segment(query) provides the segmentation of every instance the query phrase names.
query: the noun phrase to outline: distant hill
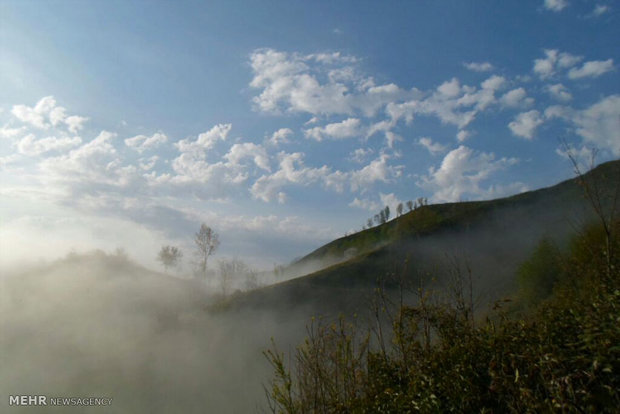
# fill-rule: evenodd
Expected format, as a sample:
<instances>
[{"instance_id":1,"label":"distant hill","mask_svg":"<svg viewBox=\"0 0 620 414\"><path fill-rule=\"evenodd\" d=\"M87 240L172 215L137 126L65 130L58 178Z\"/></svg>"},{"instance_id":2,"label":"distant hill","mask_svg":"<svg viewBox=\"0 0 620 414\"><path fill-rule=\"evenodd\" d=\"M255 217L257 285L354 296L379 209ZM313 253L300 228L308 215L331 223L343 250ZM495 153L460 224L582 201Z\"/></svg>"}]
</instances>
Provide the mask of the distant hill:
<instances>
[{"instance_id":1,"label":"distant hill","mask_svg":"<svg viewBox=\"0 0 620 414\"><path fill-rule=\"evenodd\" d=\"M249 306L283 309L307 307L310 314L319 314L339 312L355 312L366 307L366 303L379 278L399 278L415 285L428 283L432 278L439 285L446 282L448 275L459 266L461 272L471 268L476 298L483 304L508 293L514 288L516 268L530 253L537 242L543 237L548 237L561 246L575 230L595 216L576 177L554 186L495 200L438 204L423 206L381 225L332 241L298 260L283 271L284 277L308 273L281 283L236 296L224 307L241 308ZM582 177L586 182L591 183L607 206L620 185L620 160L603 163ZM388 288L395 285L388 280Z\"/></svg>"}]
</instances>

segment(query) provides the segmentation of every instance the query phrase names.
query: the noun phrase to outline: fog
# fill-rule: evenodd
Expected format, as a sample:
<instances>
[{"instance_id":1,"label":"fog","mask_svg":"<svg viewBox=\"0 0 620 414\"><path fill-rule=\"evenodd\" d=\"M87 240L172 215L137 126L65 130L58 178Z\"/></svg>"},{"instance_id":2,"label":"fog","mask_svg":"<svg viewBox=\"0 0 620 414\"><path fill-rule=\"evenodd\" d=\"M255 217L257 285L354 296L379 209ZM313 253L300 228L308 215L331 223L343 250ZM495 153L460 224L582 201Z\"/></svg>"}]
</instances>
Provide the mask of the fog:
<instances>
[{"instance_id":1,"label":"fog","mask_svg":"<svg viewBox=\"0 0 620 414\"><path fill-rule=\"evenodd\" d=\"M0 353L2 372L0 383L0 400L6 404L9 395L31 394L52 397L104 397L113 399L111 407L84 407L86 412L253 412L265 404L263 385L267 382L271 371L261 352L270 346L270 338L274 337L284 348L302 339L306 318L303 310L278 318L266 311L223 312L215 313L206 309L212 304L212 296L199 282L178 279L149 271L134 264L123 256L95 252L85 255L71 255L59 261L3 275L0 292ZM65 412L66 407L47 407L46 411Z\"/></svg>"}]
</instances>

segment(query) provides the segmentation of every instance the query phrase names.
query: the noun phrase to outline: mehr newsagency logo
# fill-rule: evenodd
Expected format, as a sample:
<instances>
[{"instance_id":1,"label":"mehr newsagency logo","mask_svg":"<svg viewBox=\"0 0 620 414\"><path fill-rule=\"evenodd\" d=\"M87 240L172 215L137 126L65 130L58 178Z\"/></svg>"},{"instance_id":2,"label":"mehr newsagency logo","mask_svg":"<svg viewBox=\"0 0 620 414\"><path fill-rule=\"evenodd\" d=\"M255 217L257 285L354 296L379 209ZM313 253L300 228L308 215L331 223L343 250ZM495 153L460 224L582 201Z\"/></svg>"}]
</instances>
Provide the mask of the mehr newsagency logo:
<instances>
[{"instance_id":1,"label":"mehr newsagency logo","mask_svg":"<svg viewBox=\"0 0 620 414\"><path fill-rule=\"evenodd\" d=\"M110 406L112 403L112 398L104 397L53 397L42 395L9 395L9 405L12 406Z\"/></svg>"}]
</instances>

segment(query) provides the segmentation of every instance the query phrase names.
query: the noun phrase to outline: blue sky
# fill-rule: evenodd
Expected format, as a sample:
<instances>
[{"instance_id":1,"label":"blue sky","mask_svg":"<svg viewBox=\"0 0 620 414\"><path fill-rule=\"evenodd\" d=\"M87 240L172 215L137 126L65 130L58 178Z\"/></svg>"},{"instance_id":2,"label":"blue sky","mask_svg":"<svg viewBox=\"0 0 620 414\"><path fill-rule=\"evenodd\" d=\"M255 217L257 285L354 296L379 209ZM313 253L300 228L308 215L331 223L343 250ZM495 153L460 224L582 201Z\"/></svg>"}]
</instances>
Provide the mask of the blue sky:
<instances>
[{"instance_id":1,"label":"blue sky","mask_svg":"<svg viewBox=\"0 0 620 414\"><path fill-rule=\"evenodd\" d=\"M346 232L358 230L382 207L426 196L431 202L488 199L550 185L573 174L560 142L567 142L585 163L589 148L598 148L597 162L620 158L619 5L614 1L590 0L383 2L357 1L212 1L208 2L44 1L0 0L0 258L2 263L60 255L69 250L122 247L143 263L152 265L159 245L180 244L189 256L192 235L204 220L221 234L220 257L239 256L263 269L295 258Z\"/></svg>"}]
</instances>

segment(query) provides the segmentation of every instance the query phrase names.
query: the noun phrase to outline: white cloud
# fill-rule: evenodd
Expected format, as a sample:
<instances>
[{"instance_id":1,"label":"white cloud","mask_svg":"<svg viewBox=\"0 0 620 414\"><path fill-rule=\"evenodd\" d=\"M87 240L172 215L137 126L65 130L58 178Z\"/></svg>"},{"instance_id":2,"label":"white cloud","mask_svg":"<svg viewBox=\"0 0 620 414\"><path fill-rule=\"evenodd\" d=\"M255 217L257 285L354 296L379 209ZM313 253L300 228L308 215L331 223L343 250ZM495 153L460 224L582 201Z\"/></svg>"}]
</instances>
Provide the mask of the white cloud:
<instances>
[{"instance_id":1,"label":"white cloud","mask_svg":"<svg viewBox=\"0 0 620 414\"><path fill-rule=\"evenodd\" d=\"M395 217L396 215L397 206L402 203L405 204L393 193L385 194L380 192L379 194L380 202L382 207L388 206L390 209L391 217Z\"/></svg>"},{"instance_id":2,"label":"white cloud","mask_svg":"<svg viewBox=\"0 0 620 414\"><path fill-rule=\"evenodd\" d=\"M219 141L225 141L232 127L232 124L219 124L212 127L209 131L199 134L196 140L192 140L188 138L178 141L175 145L180 152L202 152L205 150L210 149Z\"/></svg>"},{"instance_id":3,"label":"white cloud","mask_svg":"<svg viewBox=\"0 0 620 414\"><path fill-rule=\"evenodd\" d=\"M432 155L436 155L445 151L446 150L445 146L435 142L433 142L431 138L427 137L423 137L418 140L418 144L422 146L428 150Z\"/></svg>"},{"instance_id":4,"label":"white cloud","mask_svg":"<svg viewBox=\"0 0 620 414\"><path fill-rule=\"evenodd\" d=\"M558 12L562 10L566 7L568 6L568 2L565 0L544 0L544 7L549 10L556 12Z\"/></svg>"},{"instance_id":5,"label":"white cloud","mask_svg":"<svg viewBox=\"0 0 620 414\"><path fill-rule=\"evenodd\" d=\"M149 137L144 135L138 135L124 140L125 145L134 149L140 153L155 148L160 145L168 141L167 135L158 132Z\"/></svg>"},{"instance_id":6,"label":"white cloud","mask_svg":"<svg viewBox=\"0 0 620 414\"><path fill-rule=\"evenodd\" d=\"M365 162L366 158L374 151L370 148L358 148L353 151L350 155L350 159L358 163L360 163Z\"/></svg>"},{"instance_id":7,"label":"white cloud","mask_svg":"<svg viewBox=\"0 0 620 414\"><path fill-rule=\"evenodd\" d=\"M461 130L457 133L456 137L458 142L463 142L468 138L472 135L471 134L469 131L463 130Z\"/></svg>"},{"instance_id":8,"label":"white cloud","mask_svg":"<svg viewBox=\"0 0 620 414\"><path fill-rule=\"evenodd\" d=\"M65 124L68 126L68 130L73 133L75 133L83 128L83 124L89 119L87 117L83 117L75 115L71 115L73 116L69 116L64 119Z\"/></svg>"},{"instance_id":9,"label":"white cloud","mask_svg":"<svg viewBox=\"0 0 620 414\"><path fill-rule=\"evenodd\" d=\"M590 61L586 62L579 68L572 68L568 73L568 77L571 79L577 79L587 77L591 77L595 78L600 76L603 74L613 70L614 68L612 58L604 61Z\"/></svg>"},{"instance_id":10,"label":"white cloud","mask_svg":"<svg viewBox=\"0 0 620 414\"><path fill-rule=\"evenodd\" d=\"M457 77L443 83L426 98L413 100L402 103L392 103L387 105L386 112L391 118L392 126L403 117L408 124L412 121L415 114L431 116L436 116L442 123L455 125L460 129L464 128L472 122L478 114L497 102L495 93L504 87L506 80L500 76L493 75L481 83L480 88L461 84Z\"/></svg>"},{"instance_id":11,"label":"white cloud","mask_svg":"<svg viewBox=\"0 0 620 414\"><path fill-rule=\"evenodd\" d=\"M572 120L577 127L577 132L586 142L596 146L601 149L607 149L612 152L615 156L620 156L620 95L612 95L602 99L602 100L586 109L578 112Z\"/></svg>"},{"instance_id":12,"label":"white cloud","mask_svg":"<svg viewBox=\"0 0 620 414\"><path fill-rule=\"evenodd\" d=\"M67 116L65 107L56 106L56 101L53 96L42 97L32 108L26 105L14 105L11 112L14 117L25 123L40 129L48 129L53 126L56 127L63 123L68 127L69 132L75 133L81 129L88 118L77 116L78 115Z\"/></svg>"},{"instance_id":13,"label":"white cloud","mask_svg":"<svg viewBox=\"0 0 620 414\"><path fill-rule=\"evenodd\" d=\"M547 85L545 89L552 97L560 101L566 102L572 100L572 95L564 85L560 83L557 84Z\"/></svg>"},{"instance_id":14,"label":"white cloud","mask_svg":"<svg viewBox=\"0 0 620 414\"><path fill-rule=\"evenodd\" d=\"M53 151L63 151L74 147L80 145L82 141L80 137L67 137L59 138L52 136L40 139L36 139L35 134L29 134L20 140L17 145L18 152L25 155L34 156Z\"/></svg>"},{"instance_id":15,"label":"white cloud","mask_svg":"<svg viewBox=\"0 0 620 414\"><path fill-rule=\"evenodd\" d=\"M361 134L360 125L360 120L356 118L349 118L341 122L329 124L323 127L315 127L304 131L305 138L312 138L318 141L322 141L323 138L344 139L354 137Z\"/></svg>"},{"instance_id":16,"label":"white cloud","mask_svg":"<svg viewBox=\"0 0 620 414\"><path fill-rule=\"evenodd\" d=\"M545 112L546 118L558 118L563 119L575 127L575 131L583 140L584 145L611 152L615 156L620 156L620 95L611 95L601 99L600 101L583 110L576 110L572 108L564 106L550 106Z\"/></svg>"},{"instance_id":17,"label":"white cloud","mask_svg":"<svg viewBox=\"0 0 620 414\"><path fill-rule=\"evenodd\" d=\"M395 167L388 164L389 157L383 154L359 170L354 170L346 172L331 169L325 165L319 168L306 167L303 162L304 155L298 152L289 154L282 152L278 155L280 160L279 169L272 174L260 176L252 186L250 191L255 198L268 202L272 200L282 192L282 188L289 185L306 186L317 183L321 184L327 189L341 193L347 186L351 192L365 193L375 182L386 182L401 175L401 166Z\"/></svg>"},{"instance_id":18,"label":"white cloud","mask_svg":"<svg viewBox=\"0 0 620 414\"><path fill-rule=\"evenodd\" d=\"M463 63L464 67L470 70L477 72L487 72L493 70L493 65L488 62L483 62L479 63L475 62L472 62L468 63Z\"/></svg>"},{"instance_id":19,"label":"white cloud","mask_svg":"<svg viewBox=\"0 0 620 414\"><path fill-rule=\"evenodd\" d=\"M278 113L283 111L290 112L303 112L315 115L352 115L358 111L370 117L387 104L398 99L410 98L418 95L417 90L406 91L393 84L375 85L373 78L360 76L355 65L358 61L355 57L345 56L338 53L305 55L284 53L271 49L259 49L250 54L250 62L254 76L249 86L260 90L260 94L252 99L256 109L265 112Z\"/></svg>"},{"instance_id":20,"label":"white cloud","mask_svg":"<svg viewBox=\"0 0 620 414\"><path fill-rule=\"evenodd\" d=\"M15 138L20 135L21 135L27 131L27 128L25 127L11 128L7 126L3 126L0 130L0 139L11 139Z\"/></svg>"},{"instance_id":21,"label":"white cloud","mask_svg":"<svg viewBox=\"0 0 620 414\"><path fill-rule=\"evenodd\" d=\"M528 106L534 103L534 98L528 98L527 93L524 88L520 87L507 92L500 99L500 103L504 106L509 107L513 107Z\"/></svg>"},{"instance_id":22,"label":"white cloud","mask_svg":"<svg viewBox=\"0 0 620 414\"><path fill-rule=\"evenodd\" d=\"M567 69L579 63L584 57L574 55L564 52L560 52L556 49L544 49L545 58L541 59L535 59L533 70L541 79L546 79L554 75L557 68Z\"/></svg>"},{"instance_id":23,"label":"white cloud","mask_svg":"<svg viewBox=\"0 0 620 414\"><path fill-rule=\"evenodd\" d=\"M269 164L269 158L265 149L261 146L247 141L246 143L234 144L229 151L224 157L226 159L234 166L239 166L241 161L245 158L251 158L257 167L269 172L271 170Z\"/></svg>"},{"instance_id":24,"label":"white cloud","mask_svg":"<svg viewBox=\"0 0 620 414\"><path fill-rule=\"evenodd\" d=\"M530 111L518 114L514 121L510 122L508 126L514 135L527 139L532 139L535 132L536 128L544 122L543 118L542 118L540 113L536 110L532 110Z\"/></svg>"},{"instance_id":25,"label":"white cloud","mask_svg":"<svg viewBox=\"0 0 620 414\"><path fill-rule=\"evenodd\" d=\"M374 201L367 199L359 199L356 196L352 202L348 204L350 207L354 207L369 211L376 211L380 209L380 204L375 201Z\"/></svg>"},{"instance_id":26,"label":"white cloud","mask_svg":"<svg viewBox=\"0 0 620 414\"><path fill-rule=\"evenodd\" d=\"M272 134L271 138L269 139L269 143L272 145L277 146L281 144L284 144L289 143L289 137L293 136L293 131L289 128L280 128Z\"/></svg>"},{"instance_id":27,"label":"white cloud","mask_svg":"<svg viewBox=\"0 0 620 414\"><path fill-rule=\"evenodd\" d=\"M439 168L430 168L428 175L422 176L417 185L426 190L433 191L432 199L437 202L449 202L461 200L464 196L469 195L477 197L488 197L497 193L497 188L490 186L485 189L480 185L495 172L518 162L516 158L503 158L496 160L494 153L477 152L465 146L461 146L451 151L445 156Z\"/></svg>"}]
</instances>

